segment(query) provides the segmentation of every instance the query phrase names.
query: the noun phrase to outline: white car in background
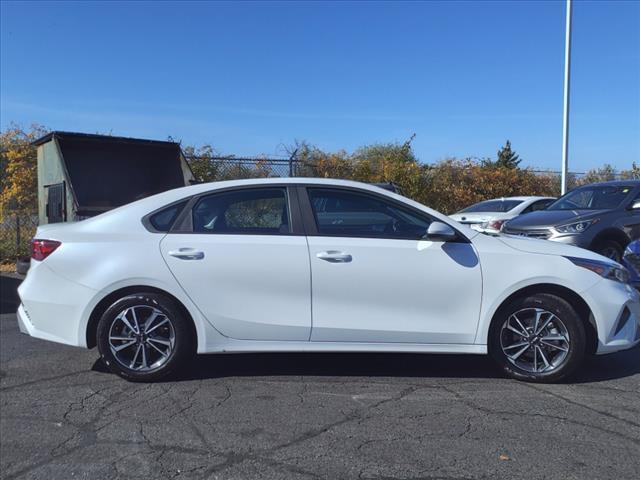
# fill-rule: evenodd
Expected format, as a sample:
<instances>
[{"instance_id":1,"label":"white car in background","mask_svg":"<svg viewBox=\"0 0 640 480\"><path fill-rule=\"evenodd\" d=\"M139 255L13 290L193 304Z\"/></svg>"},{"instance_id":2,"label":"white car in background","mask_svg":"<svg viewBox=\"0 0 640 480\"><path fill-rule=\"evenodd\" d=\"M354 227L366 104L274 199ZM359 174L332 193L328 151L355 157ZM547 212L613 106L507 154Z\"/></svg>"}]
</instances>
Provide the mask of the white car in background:
<instances>
[{"instance_id":1,"label":"white car in background","mask_svg":"<svg viewBox=\"0 0 640 480\"><path fill-rule=\"evenodd\" d=\"M17 316L21 331L38 338L86 348L97 347L106 365L124 378L140 381L158 380L185 366L193 353L288 352L392 352L489 354L513 378L542 382L557 381L572 373L589 353L603 354L631 348L640 342L640 294L628 284L628 272L618 264L593 252L554 242L479 234L416 202L377 187L350 181L305 178L235 180L190 186L158 194L77 223L40 226L32 243L32 266L18 290L21 301Z\"/></svg>"},{"instance_id":2,"label":"white car in background","mask_svg":"<svg viewBox=\"0 0 640 480\"><path fill-rule=\"evenodd\" d=\"M517 197L508 197L480 202L470 206L450 216L454 220L460 223L464 224L477 231L495 234L499 233L504 223L508 220L520 215L544 209L556 199L552 197L528 196L521 196Z\"/></svg>"}]
</instances>

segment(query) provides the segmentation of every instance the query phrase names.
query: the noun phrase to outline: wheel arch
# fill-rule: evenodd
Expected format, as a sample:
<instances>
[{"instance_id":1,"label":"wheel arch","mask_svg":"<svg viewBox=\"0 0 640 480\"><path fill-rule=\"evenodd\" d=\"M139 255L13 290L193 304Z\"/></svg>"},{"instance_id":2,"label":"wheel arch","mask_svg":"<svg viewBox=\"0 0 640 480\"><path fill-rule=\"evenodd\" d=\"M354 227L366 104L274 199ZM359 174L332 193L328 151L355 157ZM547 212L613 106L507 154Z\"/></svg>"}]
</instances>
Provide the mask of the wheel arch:
<instances>
[{"instance_id":1,"label":"wheel arch","mask_svg":"<svg viewBox=\"0 0 640 480\"><path fill-rule=\"evenodd\" d=\"M495 321L499 318L501 313L510 303L519 298L543 293L557 296L567 301L575 309L585 325L585 330L587 337L587 352L592 355L596 352L598 345L598 338L596 325L591 309L585 300L576 292L566 287L560 285L547 283L540 283L527 286L515 291L502 301L493 314L489 323L489 332Z\"/></svg>"},{"instance_id":2,"label":"wheel arch","mask_svg":"<svg viewBox=\"0 0 640 480\"><path fill-rule=\"evenodd\" d=\"M630 240L628 236L622 231L618 229L614 228L607 228L596 235L591 242L590 247L591 250L595 249L602 242L608 240L612 240L620 244L623 250L626 247Z\"/></svg>"},{"instance_id":3,"label":"wheel arch","mask_svg":"<svg viewBox=\"0 0 640 480\"><path fill-rule=\"evenodd\" d=\"M98 323L106 310L117 300L125 296L137 293L154 293L163 295L171 299L180 310L183 315L189 320L192 338L194 342L194 348L196 348L199 340L198 333L194 319L187 307L176 297L165 290L159 288L146 285L133 285L117 289L107 295L99 301L93 309L89 317L86 330L86 342L87 348L94 348L97 344L97 329Z\"/></svg>"}]
</instances>

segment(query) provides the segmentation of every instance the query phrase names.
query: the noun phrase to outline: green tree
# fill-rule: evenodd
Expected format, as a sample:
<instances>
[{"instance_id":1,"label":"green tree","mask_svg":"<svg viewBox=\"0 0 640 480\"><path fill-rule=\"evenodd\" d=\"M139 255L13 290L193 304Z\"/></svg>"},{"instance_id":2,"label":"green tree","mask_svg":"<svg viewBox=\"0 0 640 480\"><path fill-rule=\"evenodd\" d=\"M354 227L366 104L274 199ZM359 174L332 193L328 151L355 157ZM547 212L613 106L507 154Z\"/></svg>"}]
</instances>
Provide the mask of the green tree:
<instances>
[{"instance_id":1,"label":"green tree","mask_svg":"<svg viewBox=\"0 0 640 480\"><path fill-rule=\"evenodd\" d=\"M505 144L497 153L497 159L494 165L498 168L502 168L517 169L522 160L519 157L513 149L512 151L511 143L508 139Z\"/></svg>"}]
</instances>

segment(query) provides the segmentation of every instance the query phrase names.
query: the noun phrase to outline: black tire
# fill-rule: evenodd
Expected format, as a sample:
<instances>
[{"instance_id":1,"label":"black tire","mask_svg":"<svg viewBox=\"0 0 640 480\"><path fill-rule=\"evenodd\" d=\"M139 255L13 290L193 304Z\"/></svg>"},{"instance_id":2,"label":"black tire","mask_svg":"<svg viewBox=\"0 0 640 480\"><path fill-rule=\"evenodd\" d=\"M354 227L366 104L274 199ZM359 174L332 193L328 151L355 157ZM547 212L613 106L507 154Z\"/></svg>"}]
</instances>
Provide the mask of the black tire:
<instances>
[{"instance_id":1,"label":"black tire","mask_svg":"<svg viewBox=\"0 0 640 480\"><path fill-rule=\"evenodd\" d=\"M620 263L624 252L624 248L621 244L614 240L604 240L598 242L595 246L593 250L597 253L613 260Z\"/></svg>"},{"instance_id":2,"label":"black tire","mask_svg":"<svg viewBox=\"0 0 640 480\"><path fill-rule=\"evenodd\" d=\"M195 341L189 319L184 316L173 300L161 294L142 292L125 296L114 303L104 312L97 326L97 344L102 360L111 371L130 381L145 382L157 381L175 374L187 363L195 351ZM115 353L110 336L111 332L117 332L117 328L121 329L119 334L135 338L137 343ZM132 356L135 348L137 357L140 351L144 352L144 365L156 358L155 363L143 369L142 358L134 357L133 368L123 363L125 353ZM134 331L136 327L132 319L131 311L143 318L148 311L148 317L137 320L141 325L136 334ZM118 318L126 311L125 317L134 330L122 325L124 321ZM115 340L116 348L125 344L129 344L132 340ZM156 314L154 326L150 324L149 320L152 314ZM171 339L170 343L161 333L165 332ZM168 342L172 345L163 346L160 341ZM136 359L140 362L140 367L136 368ZM150 333L145 332L148 322ZM151 328L159 323L164 325ZM162 349L167 355L159 353ZM170 321L165 322L163 316Z\"/></svg>"},{"instance_id":3,"label":"black tire","mask_svg":"<svg viewBox=\"0 0 640 480\"><path fill-rule=\"evenodd\" d=\"M582 364L586 351L586 336L585 325L575 310L566 300L552 294L536 294L517 299L498 311L491 324L488 341L489 353L504 372L514 379L531 382L546 383L558 382L570 376ZM534 335L535 332L527 332L527 337L515 334L506 326L515 321L513 315L517 313L525 318L521 323L527 329L526 315L530 315L534 322L536 308L554 315L555 319L549 325L540 335ZM536 364L541 364L542 371L532 371L526 368L527 358L535 355ZM525 351L515 360L510 360L504 349L510 352L515 351L514 358L521 350ZM568 341L542 340L551 337L546 335L568 338ZM504 342L510 336L518 340L521 344ZM544 325L544 319L553 318L544 313L540 323ZM558 360L556 365L551 361L554 357ZM523 330L516 326L517 331Z\"/></svg>"}]
</instances>

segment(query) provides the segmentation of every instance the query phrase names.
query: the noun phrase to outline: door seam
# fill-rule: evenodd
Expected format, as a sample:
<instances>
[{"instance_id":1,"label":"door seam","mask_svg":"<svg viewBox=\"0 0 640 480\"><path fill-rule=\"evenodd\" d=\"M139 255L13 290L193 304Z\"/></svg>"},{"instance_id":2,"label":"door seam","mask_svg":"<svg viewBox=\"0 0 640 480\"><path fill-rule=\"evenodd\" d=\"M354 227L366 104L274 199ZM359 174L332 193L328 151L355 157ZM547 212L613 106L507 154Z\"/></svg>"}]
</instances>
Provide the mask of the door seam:
<instances>
[{"instance_id":1,"label":"door seam","mask_svg":"<svg viewBox=\"0 0 640 480\"><path fill-rule=\"evenodd\" d=\"M307 246L308 257L309 267L309 276L310 310L310 329L309 333L308 342L312 342L311 341L313 330L313 278L312 271L311 254L308 236L305 235L305 239Z\"/></svg>"}]
</instances>

